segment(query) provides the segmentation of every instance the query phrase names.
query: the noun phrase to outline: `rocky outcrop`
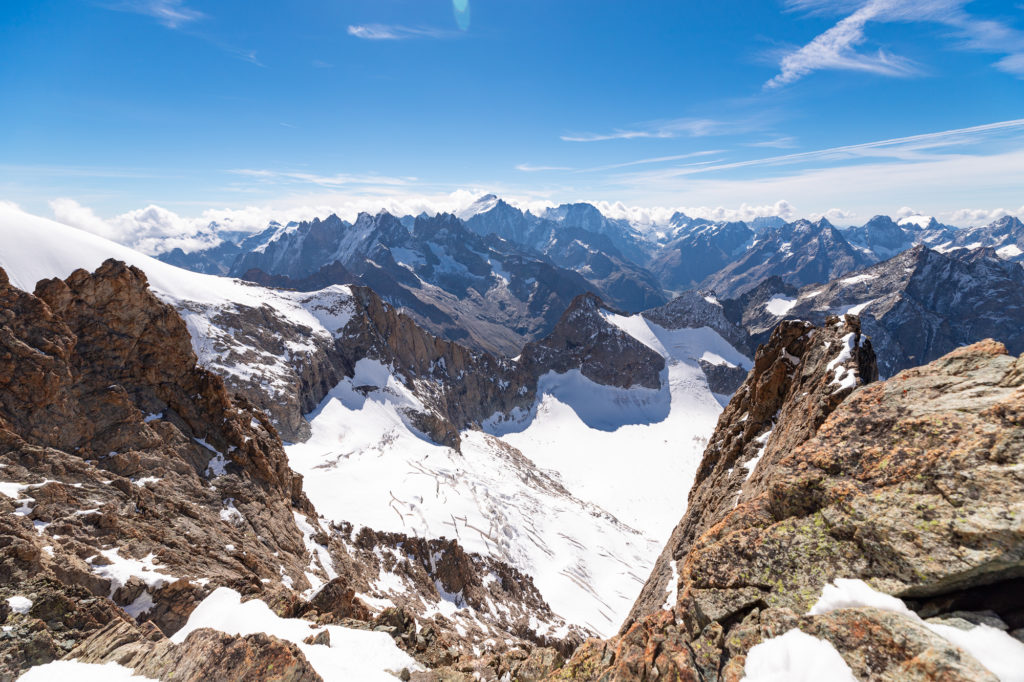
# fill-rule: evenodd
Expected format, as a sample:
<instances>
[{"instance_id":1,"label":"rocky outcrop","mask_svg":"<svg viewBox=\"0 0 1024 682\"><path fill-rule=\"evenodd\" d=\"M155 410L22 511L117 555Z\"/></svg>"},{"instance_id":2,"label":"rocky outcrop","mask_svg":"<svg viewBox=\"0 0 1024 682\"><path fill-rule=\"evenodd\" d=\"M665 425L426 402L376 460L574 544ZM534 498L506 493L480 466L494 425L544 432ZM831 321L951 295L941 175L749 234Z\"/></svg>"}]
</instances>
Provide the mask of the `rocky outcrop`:
<instances>
[{"instance_id":1,"label":"rocky outcrop","mask_svg":"<svg viewBox=\"0 0 1024 682\"><path fill-rule=\"evenodd\" d=\"M262 633L234 636L210 629L200 629L193 632L180 644L174 644L149 622L139 626L131 622L115 621L95 633L72 650L69 657L85 663L101 664L114 662L133 670L134 674L153 679L195 682L210 680L237 682L260 680L279 682L321 682L322 678L312 667L296 645Z\"/></svg>"},{"instance_id":2,"label":"rocky outcrop","mask_svg":"<svg viewBox=\"0 0 1024 682\"><path fill-rule=\"evenodd\" d=\"M1024 459L1024 359L1007 355L1003 346L990 340L957 350L928 365L902 372L887 381L871 383L872 356L866 345L836 344L841 339L858 339L854 317L818 330L805 323L783 323L758 354L754 371L723 414L705 456L684 517L621 635L609 642L588 641L555 676L560 679L668 679L740 680L751 648L795 628L831 644L858 679L995 679L979 660L931 626L938 622L988 622L1012 631L1024 624L1024 610L1015 598L1024 561L1024 534L1019 523L1024 486L1017 473ZM911 608L854 603L815 607L826 584L841 578L859 578L879 592L897 596ZM834 381L854 372L854 384L837 392Z\"/></svg>"},{"instance_id":3,"label":"rocky outcrop","mask_svg":"<svg viewBox=\"0 0 1024 682\"><path fill-rule=\"evenodd\" d=\"M232 400L219 377L197 366L187 329L175 310L150 294L143 272L110 260L92 274L78 270L66 279L41 281L34 295L14 289L0 273L0 477L4 483L0 504L0 597L23 596L34 605L27 614L18 615L0 645L0 667L8 674L25 664L62 655L76 635L125 616L110 600L170 633L182 625L193 607L217 584L270 598L288 592L287 584L305 590L310 562L293 514L313 511L301 490L301 479L290 471L280 440L265 416L245 402ZM27 648L37 651L31 657L13 653Z\"/></svg>"},{"instance_id":4,"label":"rocky outcrop","mask_svg":"<svg viewBox=\"0 0 1024 682\"><path fill-rule=\"evenodd\" d=\"M679 575L678 568L703 533L733 513L736 501L758 481L757 470L767 471L774 460L809 438L834 409L857 386L878 378L869 340L861 338L858 320L853 317L831 318L823 329L804 322L784 322L774 331L769 343L758 349L752 370L721 415L690 490L686 515L673 532L653 571L623 627L628 628L633 622L661 608L665 603L666 595L677 587L673 582Z\"/></svg>"},{"instance_id":5,"label":"rocky outcrop","mask_svg":"<svg viewBox=\"0 0 1024 682\"><path fill-rule=\"evenodd\" d=\"M549 371L562 373L577 369L586 377L599 384L628 388L634 385L657 389L661 387L660 374L665 366L664 360L658 353L610 323L604 318L602 311L614 314L596 295L586 294L574 299L551 334L543 340L526 345L520 357L519 365L524 368L528 375L535 378Z\"/></svg>"}]
</instances>

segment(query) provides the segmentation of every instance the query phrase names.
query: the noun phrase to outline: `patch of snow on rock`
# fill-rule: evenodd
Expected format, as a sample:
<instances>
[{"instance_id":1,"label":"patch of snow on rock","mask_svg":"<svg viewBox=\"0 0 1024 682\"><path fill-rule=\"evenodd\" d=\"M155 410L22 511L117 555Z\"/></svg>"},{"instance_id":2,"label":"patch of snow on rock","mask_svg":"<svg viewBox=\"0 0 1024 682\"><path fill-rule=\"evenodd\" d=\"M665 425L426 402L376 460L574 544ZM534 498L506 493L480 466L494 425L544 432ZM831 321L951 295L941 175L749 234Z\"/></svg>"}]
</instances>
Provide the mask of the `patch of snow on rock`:
<instances>
[{"instance_id":1,"label":"patch of snow on rock","mask_svg":"<svg viewBox=\"0 0 1024 682\"><path fill-rule=\"evenodd\" d=\"M262 632L296 644L316 671L327 682L354 680L393 682L400 670L421 671L422 667L398 647L387 633L352 629L334 625L319 628L308 620L280 618L264 602L257 599L242 602L240 593L222 586L213 592L195 608L184 627L171 637L172 642L181 644L191 632L201 628L210 628L233 635L246 635ZM317 633L326 628L330 637L330 646L305 644L303 640Z\"/></svg>"},{"instance_id":2,"label":"patch of snow on rock","mask_svg":"<svg viewBox=\"0 0 1024 682\"><path fill-rule=\"evenodd\" d=\"M824 680L831 682L852 682L856 679L848 665L830 643L812 636L794 628L780 636L768 639L751 648L746 657L743 682L820 682Z\"/></svg>"},{"instance_id":3,"label":"patch of snow on rock","mask_svg":"<svg viewBox=\"0 0 1024 682\"><path fill-rule=\"evenodd\" d=\"M1003 682L1024 682L1024 644L1001 630L982 624L965 631L948 625L923 621L898 598L877 591L860 579L837 579L831 584L824 586L821 596L809 611L809 615L818 615L841 609L868 607L893 612L919 622L930 630L968 653Z\"/></svg>"}]
</instances>

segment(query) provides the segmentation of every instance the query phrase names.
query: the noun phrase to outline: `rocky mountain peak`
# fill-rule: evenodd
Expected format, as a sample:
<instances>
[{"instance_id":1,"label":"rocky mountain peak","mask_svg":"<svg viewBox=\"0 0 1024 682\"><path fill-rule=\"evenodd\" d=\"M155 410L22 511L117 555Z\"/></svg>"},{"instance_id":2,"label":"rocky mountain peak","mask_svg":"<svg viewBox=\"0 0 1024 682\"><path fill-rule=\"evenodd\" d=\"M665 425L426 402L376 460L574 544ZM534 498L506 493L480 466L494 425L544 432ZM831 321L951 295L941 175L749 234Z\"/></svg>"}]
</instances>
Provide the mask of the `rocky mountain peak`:
<instances>
[{"instance_id":1,"label":"rocky mountain peak","mask_svg":"<svg viewBox=\"0 0 1024 682\"><path fill-rule=\"evenodd\" d=\"M669 223L669 227L682 227L692 222L692 219L684 213L676 211L670 218Z\"/></svg>"},{"instance_id":2,"label":"rocky mountain peak","mask_svg":"<svg viewBox=\"0 0 1024 682\"><path fill-rule=\"evenodd\" d=\"M656 389L661 387L661 373L665 366L664 358L652 349L609 322L606 316L621 314L605 305L601 299L592 293L576 296L561 317L550 335L523 348L519 364L535 377L547 371L564 372L577 369L586 377L599 384L628 388L635 385Z\"/></svg>"},{"instance_id":3,"label":"rocky mountain peak","mask_svg":"<svg viewBox=\"0 0 1024 682\"><path fill-rule=\"evenodd\" d=\"M0 278L0 465L7 486L0 500L0 546L19 550L0 553L0 589L37 589L65 612L60 638L50 638L50 625L40 625L33 648L16 645L0 663L0 677L27 660L50 660L95 627L124 617L117 609L90 607L90 595L106 597L127 608L133 603L165 632L179 628L193 606L218 583L278 595L286 583L306 589L309 563L293 514L313 511L301 489L301 478L291 471L279 438L267 418L244 400L230 397L220 378L197 366L187 327L174 310L154 297L141 270L110 259L93 274L79 269L64 280L42 280L32 295L10 286L5 275ZM147 565L140 577L129 577L122 568Z\"/></svg>"}]
</instances>

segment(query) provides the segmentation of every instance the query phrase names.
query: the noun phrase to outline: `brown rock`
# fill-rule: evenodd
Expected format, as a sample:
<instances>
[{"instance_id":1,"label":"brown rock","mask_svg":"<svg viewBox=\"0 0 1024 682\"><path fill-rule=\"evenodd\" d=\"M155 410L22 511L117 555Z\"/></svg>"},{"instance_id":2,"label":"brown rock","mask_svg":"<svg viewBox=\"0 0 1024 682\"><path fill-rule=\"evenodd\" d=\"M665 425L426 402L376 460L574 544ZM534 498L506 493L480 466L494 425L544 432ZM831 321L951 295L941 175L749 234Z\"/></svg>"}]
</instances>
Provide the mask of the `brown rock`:
<instances>
[{"instance_id":1,"label":"brown rock","mask_svg":"<svg viewBox=\"0 0 1024 682\"><path fill-rule=\"evenodd\" d=\"M811 329L803 323L783 323L760 352L747 382L723 414L704 458L688 510L664 554L678 570L678 599L672 612L657 608L655 599L664 599L667 581L655 570L624 631L610 642L587 642L554 677L558 679L661 679L667 669L658 660L659 651L680 663L678 675L699 675L700 679L741 679L746 653L758 643L795 627L832 643L860 680L994 679L973 657L906 615L869 608L845 609L804 617L827 583L839 577L864 579L876 589L899 596L923 615L977 622L995 618L1012 630L1024 621L1018 577L1024 569L1024 536L1018 521L1024 483L1015 472L1024 462L1024 359L1005 355L1002 345L989 341L960 349L926 366L905 371L887 381L859 387L838 404L835 365L855 369L859 380L872 378L872 357L866 343L842 363L835 363L838 338L856 338L855 320L847 317L843 328ZM750 476L737 481L736 471L756 457L758 464Z\"/></svg>"}]
</instances>

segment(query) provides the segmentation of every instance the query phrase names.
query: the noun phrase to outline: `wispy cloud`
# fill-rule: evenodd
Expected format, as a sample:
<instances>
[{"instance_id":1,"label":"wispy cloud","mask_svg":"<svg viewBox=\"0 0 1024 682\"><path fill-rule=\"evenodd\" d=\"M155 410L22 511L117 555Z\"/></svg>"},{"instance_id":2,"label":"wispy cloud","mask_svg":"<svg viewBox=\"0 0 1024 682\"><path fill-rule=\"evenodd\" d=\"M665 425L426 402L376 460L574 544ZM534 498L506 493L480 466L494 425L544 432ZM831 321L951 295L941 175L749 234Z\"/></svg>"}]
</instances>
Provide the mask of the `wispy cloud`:
<instances>
[{"instance_id":1,"label":"wispy cloud","mask_svg":"<svg viewBox=\"0 0 1024 682\"><path fill-rule=\"evenodd\" d=\"M560 136L561 140L568 142L593 142L613 140L644 139L664 139L684 136L689 137L698 137L715 134L724 130L728 126L724 122L710 119L688 118L682 118L665 121L658 121L640 125L627 129L617 129L607 133L585 133L567 134Z\"/></svg>"},{"instance_id":2,"label":"wispy cloud","mask_svg":"<svg viewBox=\"0 0 1024 682\"><path fill-rule=\"evenodd\" d=\"M699 157L724 153L722 150L705 150L684 154L647 158L581 169L576 172L595 172L635 166L670 162ZM704 163L714 163L712 162L701 162Z\"/></svg>"},{"instance_id":3,"label":"wispy cloud","mask_svg":"<svg viewBox=\"0 0 1024 682\"><path fill-rule=\"evenodd\" d=\"M662 177L672 177L758 166L786 165L825 160L858 159L868 157L883 158L909 161L936 158L922 155L925 150L977 143L992 133L1024 130L1024 118L970 127L828 148L812 151L710 165L692 164L656 172Z\"/></svg>"},{"instance_id":4,"label":"wispy cloud","mask_svg":"<svg viewBox=\"0 0 1024 682\"><path fill-rule=\"evenodd\" d=\"M782 149L793 148L797 146L795 137L789 136L780 136L775 138L754 142L746 143L744 146L764 148L775 148Z\"/></svg>"},{"instance_id":5,"label":"wispy cloud","mask_svg":"<svg viewBox=\"0 0 1024 682\"><path fill-rule=\"evenodd\" d=\"M794 82L818 70L852 70L888 76L907 77L923 73L923 67L907 58L880 49L862 52L857 49L867 42L866 28L869 23L922 22L939 24L953 30L950 36L956 48L1005 55L994 64L998 69L1024 77L1024 33L993 19L983 19L969 13L964 8L971 0L871 0L856 2L849 0L788 0L790 9L818 14L852 12L802 47L781 57L779 73L764 84L767 89L777 88Z\"/></svg>"},{"instance_id":6,"label":"wispy cloud","mask_svg":"<svg viewBox=\"0 0 1024 682\"><path fill-rule=\"evenodd\" d=\"M233 54L242 60L260 67L265 67L265 64L260 61L257 56L255 51L251 50L243 50L232 48L223 48L227 51Z\"/></svg>"},{"instance_id":7,"label":"wispy cloud","mask_svg":"<svg viewBox=\"0 0 1024 682\"><path fill-rule=\"evenodd\" d=\"M204 13L186 6L182 0L123 0L107 5L110 9L149 16L154 18L166 27L174 29L199 20L205 17Z\"/></svg>"},{"instance_id":8,"label":"wispy cloud","mask_svg":"<svg viewBox=\"0 0 1024 682\"><path fill-rule=\"evenodd\" d=\"M369 40L403 40L417 38L445 38L457 35L456 32L428 27L411 27L399 25L370 24L366 25L350 25L347 29L348 34L357 38Z\"/></svg>"},{"instance_id":9,"label":"wispy cloud","mask_svg":"<svg viewBox=\"0 0 1024 682\"><path fill-rule=\"evenodd\" d=\"M570 171L574 169L570 167L560 166L535 165L529 164L517 164L514 169L523 172L534 172L557 171Z\"/></svg>"},{"instance_id":10,"label":"wispy cloud","mask_svg":"<svg viewBox=\"0 0 1024 682\"><path fill-rule=\"evenodd\" d=\"M206 42L241 60L260 67L265 67L254 50L238 48L205 31L200 30L192 25L208 17L204 13L187 6L184 0L115 0L103 3L99 5L110 10L137 14L151 17L167 28L180 31L192 37Z\"/></svg>"},{"instance_id":11,"label":"wispy cloud","mask_svg":"<svg viewBox=\"0 0 1024 682\"><path fill-rule=\"evenodd\" d=\"M355 185L404 186L416 181L416 178L399 178L369 174L365 175L342 174L324 175L314 173L294 171L279 171L264 169L233 169L227 172L237 175L259 179L265 182L284 183L299 183L334 188Z\"/></svg>"}]
</instances>

